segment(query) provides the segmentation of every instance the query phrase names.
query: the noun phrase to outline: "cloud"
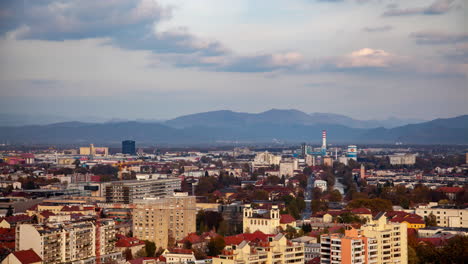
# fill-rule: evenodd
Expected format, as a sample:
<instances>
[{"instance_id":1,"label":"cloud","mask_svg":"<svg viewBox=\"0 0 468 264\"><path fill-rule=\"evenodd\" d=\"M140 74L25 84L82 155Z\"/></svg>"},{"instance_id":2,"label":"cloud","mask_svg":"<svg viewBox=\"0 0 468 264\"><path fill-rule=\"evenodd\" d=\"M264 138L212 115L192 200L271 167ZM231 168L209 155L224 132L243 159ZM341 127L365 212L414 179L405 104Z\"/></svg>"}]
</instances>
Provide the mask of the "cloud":
<instances>
[{"instance_id":1,"label":"cloud","mask_svg":"<svg viewBox=\"0 0 468 264\"><path fill-rule=\"evenodd\" d=\"M392 66L397 59L397 56L387 52L383 50L379 50L367 48L365 48L353 52L348 55L338 59L335 62L336 67L340 69L351 68L386 68Z\"/></svg>"},{"instance_id":2,"label":"cloud","mask_svg":"<svg viewBox=\"0 0 468 264\"><path fill-rule=\"evenodd\" d=\"M200 54L183 55L177 54L170 54L162 56L158 55L154 56L154 63L151 65L155 67L160 64L168 62L180 67L194 67L213 71L228 72L270 72L282 70L294 70L305 63L304 56L298 52L291 51L287 52L268 53L243 56L232 54L226 55L204 56Z\"/></svg>"},{"instance_id":3,"label":"cloud","mask_svg":"<svg viewBox=\"0 0 468 264\"><path fill-rule=\"evenodd\" d=\"M398 9L397 6L389 6L389 10L383 13L383 16L398 16L421 15L438 15L446 13L455 7L455 0L435 0L431 5L424 7L409 8L403 9Z\"/></svg>"},{"instance_id":4,"label":"cloud","mask_svg":"<svg viewBox=\"0 0 468 264\"><path fill-rule=\"evenodd\" d=\"M8 24L0 26L0 33L4 34L16 28L14 36L20 39L30 39L54 41L73 40L92 38L108 38L110 43L122 48L134 50L147 50L157 53L191 53L200 51L207 54L219 54L228 51L220 42L203 40L190 33L187 28L177 28L163 31L157 30L161 22L172 18L172 8L162 6L155 0L108 0L104 1L86 0L67 1L63 0L32 0L18 1L6 0L0 6L0 23L8 19Z\"/></svg>"},{"instance_id":5,"label":"cloud","mask_svg":"<svg viewBox=\"0 0 468 264\"><path fill-rule=\"evenodd\" d=\"M468 42L468 32L462 33L437 32L435 31L427 31L423 32L415 32L410 34L410 37L415 40L416 43L420 45L433 45L452 44Z\"/></svg>"},{"instance_id":6,"label":"cloud","mask_svg":"<svg viewBox=\"0 0 468 264\"><path fill-rule=\"evenodd\" d=\"M369 27L364 27L362 30L365 32L372 33L383 32L387 32L392 30L393 28L392 26L388 25L383 25L385 26Z\"/></svg>"}]
</instances>

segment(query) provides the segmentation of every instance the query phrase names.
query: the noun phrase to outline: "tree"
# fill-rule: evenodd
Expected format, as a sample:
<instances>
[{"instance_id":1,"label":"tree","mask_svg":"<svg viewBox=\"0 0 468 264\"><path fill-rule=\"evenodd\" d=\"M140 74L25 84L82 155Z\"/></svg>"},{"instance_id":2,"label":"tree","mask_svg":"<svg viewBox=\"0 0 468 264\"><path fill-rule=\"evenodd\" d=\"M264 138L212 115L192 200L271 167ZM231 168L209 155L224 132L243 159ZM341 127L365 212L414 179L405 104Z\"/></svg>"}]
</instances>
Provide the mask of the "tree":
<instances>
[{"instance_id":1,"label":"tree","mask_svg":"<svg viewBox=\"0 0 468 264\"><path fill-rule=\"evenodd\" d=\"M124 252L125 259L128 261L133 259L132 252L130 248L127 248Z\"/></svg>"},{"instance_id":2,"label":"tree","mask_svg":"<svg viewBox=\"0 0 468 264\"><path fill-rule=\"evenodd\" d=\"M134 258L138 258L147 257L147 253L145 249L146 248L142 248L136 252Z\"/></svg>"},{"instance_id":3,"label":"tree","mask_svg":"<svg viewBox=\"0 0 468 264\"><path fill-rule=\"evenodd\" d=\"M217 236L210 240L210 241L207 246L208 250L208 256L218 256L224 248L225 246L225 242L223 237L221 236Z\"/></svg>"},{"instance_id":4,"label":"tree","mask_svg":"<svg viewBox=\"0 0 468 264\"><path fill-rule=\"evenodd\" d=\"M182 246L186 249L192 249L192 244L189 240L185 240L187 241L184 241L184 246Z\"/></svg>"},{"instance_id":5,"label":"tree","mask_svg":"<svg viewBox=\"0 0 468 264\"><path fill-rule=\"evenodd\" d=\"M415 250L415 249L410 246L408 246L408 264L417 264L419 263L419 259Z\"/></svg>"},{"instance_id":6,"label":"tree","mask_svg":"<svg viewBox=\"0 0 468 264\"><path fill-rule=\"evenodd\" d=\"M337 190L333 190L330 194L330 196L329 200L332 202L338 202L342 201L342 197L341 193Z\"/></svg>"},{"instance_id":7,"label":"tree","mask_svg":"<svg viewBox=\"0 0 468 264\"><path fill-rule=\"evenodd\" d=\"M74 166L75 164L75 169L77 169L80 165L81 163L79 159L75 159L73 163Z\"/></svg>"},{"instance_id":8,"label":"tree","mask_svg":"<svg viewBox=\"0 0 468 264\"><path fill-rule=\"evenodd\" d=\"M13 216L14 212L14 210L12 206L13 205L9 205L5 216L8 217Z\"/></svg>"},{"instance_id":9,"label":"tree","mask_svg":"<svg viewBox=\"0 0 468 264\"><path fill-rule=\"evenodd\" d=\"M391 211L393 210L392 203L388 200L386 200L378 198L373 198L375 199L358 199L350 201L347 206L348 209L362 208L362 207L370 209L374 213Z\"/></svg>"},{"instance_id":10,"label":"tree","mask_svg":"<svg viewBox=\"0 0 468 264\"><path fill-rule=\"evenodd\" d=\"M146 240L144 241L145 243L146 256L148 257L152 257L155 256L156 247L155 243L151 241Z\"/></svg>"},{"instance_id":11,"label":"tree","mask_svg":"<svg viewBox=\"0 0 468 264\"><path fill-rule=\"evenodd\" d=\"M223 236L227 235L229 231L229 227L228 223L224 220L222 220L219 224L219 226L217 230L217 233Z\"/></svg>"},{"instance_id":12,"label":"tree","mask_svg":"<svg viewBox=\"0 0 468 264\"><path fill-rule=\"evenodd\" d=\"M303 224L301 228L302 228L303 232L306 234L311 232L312 230L311 224Z\"/></svg>"},{"instance_id":13,"label":"tree","mask_svg":"<svg viewBox=\"0 0 468 264\"><path fill-rule=\"evenodd\" d=\"M437 220L435 215L431 212L429 215L424 217L424 219L426 226L437 226Z\"/></svg>"},{"instance_id":14,"label":"tree","mask_svg":"<svg viewBox=\"0 0 468 264\"><path fill-rule=\"evenodd\" d=\"M253 199L256 200L267 200L269 199L269 195L267 191L263 190L255 190L253 195Z\"/></svg>"},{"instance_id":15,"label":"tree","mask_svg":"<svg viewBox=\"0 0 468 264\"><path fill-rule=\"evenodd\" d=\"M468 236L457 235L456 236L448 240L448 242L441 250L441 263L466 263L468 259Z\"/></svg>"}]
</instances>

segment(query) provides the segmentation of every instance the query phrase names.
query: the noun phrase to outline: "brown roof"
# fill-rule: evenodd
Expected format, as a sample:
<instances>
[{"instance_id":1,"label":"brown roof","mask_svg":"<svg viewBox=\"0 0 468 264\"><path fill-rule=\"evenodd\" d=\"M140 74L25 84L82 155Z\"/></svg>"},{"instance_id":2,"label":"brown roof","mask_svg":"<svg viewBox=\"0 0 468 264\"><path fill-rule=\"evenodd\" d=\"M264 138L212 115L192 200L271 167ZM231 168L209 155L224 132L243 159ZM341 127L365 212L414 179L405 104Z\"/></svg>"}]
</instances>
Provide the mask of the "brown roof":
<instances>
[{"instance_id":1,"label":"brown roof","mask_svg":"<svg viewBox=\"0 0 468 264\"><path fill-rule=\"evenodd\" d=\"M42 259L38 256L34 250L30 249L28 250L17 251L13 252L14 256L23 264L27 264L39 262L42 262Z\"/></svg>"}]
</instances>

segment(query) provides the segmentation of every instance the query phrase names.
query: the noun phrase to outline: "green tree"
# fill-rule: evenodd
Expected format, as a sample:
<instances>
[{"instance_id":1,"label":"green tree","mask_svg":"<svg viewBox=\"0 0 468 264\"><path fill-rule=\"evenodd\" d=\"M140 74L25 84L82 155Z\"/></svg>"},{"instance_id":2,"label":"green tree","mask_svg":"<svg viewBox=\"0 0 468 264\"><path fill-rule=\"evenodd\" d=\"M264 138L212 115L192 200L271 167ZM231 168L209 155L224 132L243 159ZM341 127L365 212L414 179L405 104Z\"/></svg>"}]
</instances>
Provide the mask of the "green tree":
<instances>
[{"instance_id":1,"label":"green tree","mask_svg":"<svg viewBox=\"0 0 468 264\"><path fill-rule=\"evenodd\" d=\"M448 240L448 243L440 250L441 254L441 263L467 263L468 257L468 237L466 236L458 235Z\"/></svg>"},{"instance_id":2,"label":"green tree","mask_svg":"<svg viewBox=\"0 0 468 264\"><path fill-rule=\"evenodd\" d=\"M125 259L128 261L133 259L133 257L132 252L130 248L127 248L124 252Z\"/></svg>"},{"instance_id":3,"label":"green tree","mask_svg":"<svg viewBox=\"0 0 468 264\"><path fill-rule=\"evenodd\" d=\"M408 246L408 264L417 264L419 263L419 259L415 250L415 249L410 246Z\"/></svg>"},{"instance_id":4,"label":"green tree","mask_svg":"<svg viewBox=\"0 0 468 264\"><path fill-rule=\"evenodd\" d=\"M145 243L146 256L148 257L154 257L155 255L156 247L155 243L151 241L146 240L144 241Z\"/></svg>"},{"instance_id":5,"label":"green tree","mask_svg":"<svg viewBox=\"0 0 468 264\"><path fill-rule=\"evenodd\" d=\"M147 257L147 253L145 248L143 248L139 250L135 253L134 258L138 258Z\"/></svg>"},{"instance_id":6,"label":"green tree","mask_svg":"<svg viewBox=\"0 0 468 264\"><path fill-rule=\"evenodd\" d=\"M342 197L341 193L337 190L333 190L330 194L330 196L329 200L332 202L340 202L342 201Z\"/></svg>"},{"instance_id":7,"label":"green tree","mask_svg":"<svg viewBox=\"0 0 468 264\"><path fill-rule=\"evenodd\" d=\"M424 219L426 226L437 226L437 220L435 215L431 212L429 215L424 217Z\"/></svg>"},{"instance_id":8,"label":"green tree","mask_svg":"<svg viewBox=\"0 0 468 264\"><path fill-rule=\"evenodd\" d=\"M9 205L7 209L6 215L4 216L8 217L13 216L14 212L14 210L12 206L13 205Z\"/></svg>"},{"instance_id":9,"label":"green tree","mask_svg":"<svg viewBox=\"0 0 468 264\"><path fill-rule=\"evenodd\" d=\"M225 246L225 242L223 237L221 236L216 236L208 242L207 246L208 250L208 256L210 256L215 257L213 256L218 256L224 248Z\"/></svg>"},{"instance_id":10,"label":"green tree","mask_svg":"<svg viewBox=\"0 0 468 264\"><path fill-rule=\"evenodd\" d=\"M347 208L350 209L360 208L362 207L370 209L371 211L375 213L382 212L392 211L393 209L391 201L378 198L373 198L375 199L359 199L353 200L348 203Z\"/></svg>"}]
</instances>

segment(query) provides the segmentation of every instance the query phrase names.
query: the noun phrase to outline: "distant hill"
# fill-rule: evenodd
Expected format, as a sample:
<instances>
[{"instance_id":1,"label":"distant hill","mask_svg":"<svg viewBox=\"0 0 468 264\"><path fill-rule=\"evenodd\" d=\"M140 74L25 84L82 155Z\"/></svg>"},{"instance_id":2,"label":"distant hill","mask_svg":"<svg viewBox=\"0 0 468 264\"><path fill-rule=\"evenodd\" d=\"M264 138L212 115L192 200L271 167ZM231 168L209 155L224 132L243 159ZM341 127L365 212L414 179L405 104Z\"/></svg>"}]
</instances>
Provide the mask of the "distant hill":
<instances>
[{"instance_id":1,"label":"distant hill","mask_svg":"<svg viewBox=\"0 0 468 264\"><path fill-rule=\"evenodd\" d=\"M242 142L240 143L305 142L313 144L320 144L321 138L321 130L325 128L328 132L328 142L332 144L349 143L389 143L402 142L406 144L468 144L468 115L444 119L438 119L424 123L407 125L388 129L382 127L378 128L355 128L340 124L332 123L341 118L341 122L347 120L339 116L331 118L326 123L322 114L315 117L296 110L272 110L258 114L238 113L230 111L219 111L186 116L170 120L165 123L131 122L88 123L74 122L59 123L48 125L38 125L15 127L0 127L0 141L21 144L86 144L90 143L101 144L118 144L125 139L133 139L142 144L174 144L183 145L192 144Z\"/></svg>"},{"instance_id":2,"label":"distant hill","mask_svg":"<svg viewBox=\"0 0 468 264\"><path fill-rule=\"evenodd\" d=\"M391 128L406 124L423 122L422 120L410 119L400 119L392 118L385 120L357 120L343 115L326 113L313 113L309 114L293 109L284 110L278 109L271 109L271 110L256 114L249 113L235 112L228 110L224 110L200 113L182 116L165 122L166 125L176 128L183 128L201 125L211 127L232 127L256 124L300 125L307 125L330 124L347 126L353 128L375 128L380 127Z\"/></svg>"}]
</instances>

